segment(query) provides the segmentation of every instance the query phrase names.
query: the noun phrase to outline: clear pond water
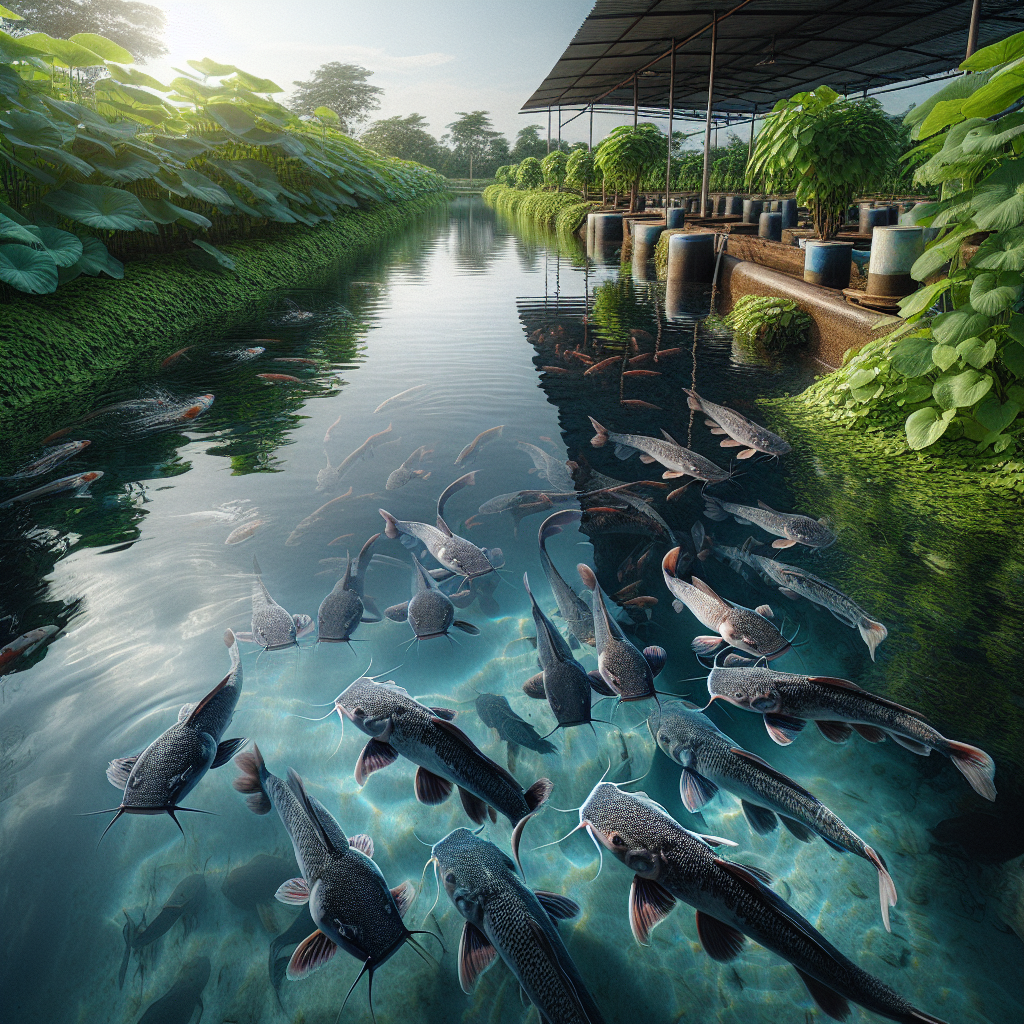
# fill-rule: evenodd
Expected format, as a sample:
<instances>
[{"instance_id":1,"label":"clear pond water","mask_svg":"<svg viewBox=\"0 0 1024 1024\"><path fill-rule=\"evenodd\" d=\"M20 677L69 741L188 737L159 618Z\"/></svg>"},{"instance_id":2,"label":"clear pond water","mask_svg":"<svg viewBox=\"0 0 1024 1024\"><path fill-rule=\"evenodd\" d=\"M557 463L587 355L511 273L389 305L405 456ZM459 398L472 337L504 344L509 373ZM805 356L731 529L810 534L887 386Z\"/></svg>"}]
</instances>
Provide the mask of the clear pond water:
<instances>
[{"instance_id":1,"label":"clear pond water","mask_svg":"<svg viewBox=\"0 0 1024 1024\"><path fill-rule=\"evenodd\" d=\"M159 374L131 370L89 399L92 410L145 398L173 402L212 392L212 408L183 426L146 426L153 402L100 412L65 435L93 441L72 463L37 481L7 484L0 499L70 471L103 470L88 499L62 495L1 509L3 642L46 623L64 627L54 642L8 667L0 710L0 823L3 843L2 1016L25 1024L196 1020L201 997L204 1022L335 1021L360 964L343 954L303 982L282 981L275 936L313 931L306 911L274 902L276 884L298 872L280 819L252 815L232 787L233 765L209 772L186 802L216 815L182 814L185 839L167 816L124 816L97 846L108 817L76 817L119 802L103 774L109 760L140 751L228 670L223 631L249 629L252 556L258 555L267 589L288 611L314 616L351 553L382 528L381 506L403 519L432 522L438 493L464 471L477 469L476 485L453 496L445 518L479 545L502 548L508 569L492 596L458 612L481 631L409 646L410 626L388 620L359 626L354 646L320 644L266 654L243 644L244 689L228 735L254 738L275 773L293 767L349 834L369 833L389 885L410 878L421 890L408 921L439 925L449 951L436 968L405 948L376 974L373 1003L379 1023L534 1020L504 965L485 973L471 997L460 992L455 957L463 921L443 893L431 916L433 877L420 881L429 843L469 821L457 799L427 807L413 799L413 767L402 759L358 787L352 770L366 737L336 717L309 722L370 664L426 703L457 709L459 726L502 765L508 748L475 714L477 692L498 693L543 734L555 724L545 704L525 697L520 686L537 670L523 572L546 610L555 608L536 553L540 516L478 515L479 505L498 494L543 486L521 441L626 481L651 477L649 469L590 446L589 415L617 431L654 434L663 429L724 465L729 453L685 407L682 385L752 414L756 398L798 392L814 378L810 364L763 365L721 333L697 327L708 297L695 294L691 313L666 321L659 286L633 282L613 265L586 265L572 247L498 220L478 199L462 199L413 223L374 253L280 299L263 319L198 342ZM525 786L546 775L556 784L550 806L527 827L522 850L529 885L571 895L583 912L560 931L607 1021L802 1022L822 1019L791 967L751 942L733 963L714 963L699 946L692 910L680 903L645 948L633 941L626 913L631 873L608 857L598 878L596 850L581 832L551 847L578 820L553 809L577 807L609 765L616 780L634 779L686 826L737 841L736 858L771 871L776 889L846 954L923 1009L957 1024L1004 1024L1021 1019L1022 994L1019 877L937 842L931 829L956 815L989 812L948 760L855 739L837 746L810 729L789 748L773 745L756 716L715 706L709 714L726 733L806 786L886 857L899 893L891 936L881 928L874 873L862 860L778 831L754 835L734 798L722 793L695 818L680 805L679 769L653 747L640 704L617 709L615 726L555 733L555 754L518 749L514 773ZM576 562L590 562L609 593L620 590L619 569L655 542L633 595L657 598L651 612L618 613L638 645L662 644L670 655L658 686L703 704L707 694L688 642L703 630L689 614L675 615L659 569L668 541L629 523L567 531L548 544L556 565L579 590ZM768 600L807 643L775 667L846 677L883 690L886 663L905 623L894 619L874 665L857 633L803 602L791 604L712 560L705 575L724 596L752 606ZM158 939L132 953L120 988L125 919L153 921L181 881L201 874L186 912ZM727 491L736 501L793 509L785 463L748 464ZM658 376L589 375L567 351L579 346L596 360L623 351L633 329L637 353L659 351ZM409 571L384 561L369 568L365 589L381 609L408 599ZM696 488L653 505L684 546L703 506ZM390 425L389 441L353 465L335 489L317 490L317 474ZM781 555L831 579L867 552L846 550L842 540L818 558L792 551ZM387 476L423 444L428 477L387 492ZM985 603L946 611L984 648ZM10 467L37 456L40 437L8 438ZM505 427L464 469L454 459L481 431ZM353 1022L371 1020L363 981L341 1016ZM752 531L737 524L706 524L727 543L739 544ZM507 851L510 829L502 819L483 833ZM348 493L305 531L295 527L332 498ZM375 552L407 561L404 547L381 537ZM241 544L224 543L238 527L259 523ZM375 413L383 401L412 387L419 390ZM854 1006L853 1021L879 1019ZM985 746L985 735L954 736Z\"/></svg>"}]
</instances>

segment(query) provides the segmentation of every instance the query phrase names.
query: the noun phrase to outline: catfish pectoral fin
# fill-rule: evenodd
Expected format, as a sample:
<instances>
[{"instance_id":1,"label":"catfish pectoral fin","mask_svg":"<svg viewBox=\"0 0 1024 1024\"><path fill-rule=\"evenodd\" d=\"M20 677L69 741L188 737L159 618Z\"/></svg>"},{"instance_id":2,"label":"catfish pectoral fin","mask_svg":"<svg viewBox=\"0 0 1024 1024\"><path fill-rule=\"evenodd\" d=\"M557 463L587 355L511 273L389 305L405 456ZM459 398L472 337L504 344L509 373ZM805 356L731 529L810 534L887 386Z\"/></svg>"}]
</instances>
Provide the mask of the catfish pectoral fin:
<instances>
[{"instance_id":1,"label":"catfish pectoral fin","mask_svg":"<svg viewBox=\"0 0 1024 1024\"><path fill-rule=\"evenodd\" d=\"M523 692L529 697L535 699L545 699L546 695L544 684L544 673L540 672L528 679L522 686Z\"/></svg>"},{"instance_id":2,"label":"catfish pectoral fin","mask_svg":"<svg viewBox=\"0 0 1024 1024\"><path fill-rule=\"evenodd\" d=\"M338 950L338 946L328 937L318 929L299 944L293 954L288 965L286 975L289 980L300 980L329 962Z\"/></svg>"},{"instance_id":3,"label":"catfish pectoral fin","mask_svg":"<svg viewBox=\"0 0 1024 1024\"><path fill-rule=\"evenodd\" d=\"M419 802L428 805L436 805L444 802L451 794L453 787L452 783L422 767L418 767L415 777L414 786L416 798Z\"/></svg>"},{"instance_id":4,"label":"catfish pectoral fin","mask_svg":"<svg viewBox=\"0 0 1024 1024\"><path fill-rule=\"evenodd\" d=\"M845 1020L849 1015L850 1010L848 1001L841 995L809 975L797 970L797 972L803 981L816 1005L828 1016L836 1020Z\"/></svg>"},{"instance_id":5,"label":"catfish pectoral fin","mask_svg":"<svg viewBox=\"0 0 1024 1024\"><path fill-rule=\"evenodd\" d=\"M362 751L355 767L354 773L357 783L362 786L370 774L387 766L395 761L399 756L398 752L389 744L372 738L366 745Z\"/></svg>"},{"instance_id":6,"label":"catfish pectoral fin","mask_svg":"<svg viewBox=\"0 0 1024 1024\"><path fill-rule=\"evenodd\" d=\"M483 824L487 818L487 806L485 802L475 795L459 786L459 794L464 808L467 814L475 824Z\"/></svg>"},{"instance_id":7,"label":"catfish pectoral fin","mask_svg":"<svg viewBox=\"0 0 1024 1024\"><path fill-rule=\"evenodd\" d=\"M458 965L460 985L465 994L470 995L479 976L491 966L497 955L497 951L490 941L475 925L467 921L464 927L458 950Z\"/></svg>"},{"instance_id":8,"label":"catfish pectoral fin","mask_svg":"<svg viewBox=\"0 0 1024 1024\"><path fill-rule=\"evenodd\" d=\"M242 737L240 738L234 738L222 741L218 744L214 760L211 765L211 768L217 768L222 766L230 760L238 750L248 743L248 738Z\"/></svg>"},{"instance_id":9,"label":"catfish pectoral fin","mask_svg":"<svg viewBox=\"0 0 1024 1024\"><path fill-rule=\"evenodd\" d=\"M714 783L690 768L684 766L680 781L680 793L683 804L690 813L696 813L718 793L718 788Z\"/></svg>"},{"instance_id":10,"label":"catfish pectoral fin","mask_svg":"<svg viewBox=\"0 0 1024 1024\"><path fill-rule=\"evenodd\" d=\"M736 958L742 950L745 936L735 928L701 911L697 911L696 918L698 935L705 950L712 959L721 962L726 962Z\"/></svg>"},{"instance_id":11,"label":"catfish pectoral fin","mask_svg":"<svg viewBox=\"0 0 1024 1024\"><path fill-rule=\"evenodd\" d=\"M650 932L667 917L675 905L676 899L671 893L657 882L634 875L629 897L629 917L631 930L637 942L647 946Z\"/></svg>"}]
</instances>

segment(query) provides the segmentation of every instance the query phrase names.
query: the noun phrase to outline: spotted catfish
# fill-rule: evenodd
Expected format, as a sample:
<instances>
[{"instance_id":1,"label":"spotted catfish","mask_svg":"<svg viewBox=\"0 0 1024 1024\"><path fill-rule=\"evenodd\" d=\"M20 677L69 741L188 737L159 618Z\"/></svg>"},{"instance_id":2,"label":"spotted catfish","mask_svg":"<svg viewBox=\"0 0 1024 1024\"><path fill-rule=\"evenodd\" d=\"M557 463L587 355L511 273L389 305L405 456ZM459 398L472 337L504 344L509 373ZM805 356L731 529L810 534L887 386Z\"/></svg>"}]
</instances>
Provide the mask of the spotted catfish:
<instances>
[{"instance_id":1,"label":"spotted catfish","mask_svg":"<svg viewBox=\"0 0 1024 1024\"><path fill-rule=\"evenodd\" d=\"M772 456L778 456L789 453L792 449L786 441L732 409L711 402L698 395L695 391L683 388L690 409L704 414L707 418L705 422L711 429L712 434L728 436L720 443L722 447L738 447L744 449L737 454L738 459L747 459L760 452Z\"/></svg>"},{"instance_id":2,"label":"spotted catfish","mask_svg":"<svg viewBox=\"0 0 1024 1024\"><path fill-rule=\"evenodd\" d=\"M541 563L555 599L558 610L570 632L570 646L578 647L580 643L595 646L594 616L590 608L564 579L554 565L546 548L546 540L561 533L564 526L581 521L582 513L576 508L557 512L544 520L538 532L538 540Z\"/></svg>"},{"instance_id":3,"label":"spotted catfish","mask_svg":"<svg viewBox=\"0 0 1024 1024\"><path fill-rule=\"evenodd\" d=\"M413 566L412 595L410 601L387 608L384 614L391 621L408 621L417 640L421 640L449 636L448 630L453 626L470 635L479 635L480 629L469 622L455 619L455 608L452 598L441 590L434 578L425 570L415 555L412 555Z\"/></svg>"},{"instance_id":4,"label":"spotted catfish","mask_svg":"<svg viewBox=\"0 0 1024 1024\"><path fill-rule=\"evenodd\" d=\"M268 651L283 649L297 645L298 639L310 633L314 626L312 618L306 614L291 615L272 598L263 582L259 562L254 555L253 562L252 606L251 631L235 633L238 640L257 644Z\"/></svg>"},{"instance_id":5,"label":"spotted catfish","mask_svg":"<svg viewBox=\"0 0 1024 1024\"><path fill-rule=\"evenodd\" d=\"M359 623L380 621L381 617L372 600L364 595L365 574L371 558L372 547L380 536L378 532L367 540L360 552L353 572L352 559L348 558L344 575L322 602L318 611L317 626L318 642L349 643L352 635Z\"/></svg>"},{"instance_id":6,"label":"spotted catfish","mask_svg":"<svg viewBox=\"0 0 1024 1024\"><path fill-rule=\"evenodd\" d=\"M778 512L760 500L757 508L726 502L709 495L705 495L705 515L712 520L723 521L731 516L738 522L749 522L778 537L772 544L772 548L783 549L802 544L813 549L822 549L834 544L836 537L823 518L818 520L803 515Z\"/></svg>"},{"instance_id":7,"label":"spotted catfish","mask_svg":"<svg viewBox=\"0 0 1024 1024\"><path fill-rule=\"evenodd\" d=\"M674 597L673 608L678 613L685 606L701 624L717 632L716 636L697 636L691 643L692 648L699 656L712 654L723 642L749 654L771 660L784 654L793 646L768 619L773 616L771 608L764 604L753 610L733 603L718 596L707 583L695 576L689 584L677 575L681 548L674 548L665 555L662 566L665 584Z\"/></svg>"},{"instance_id":8,"label":"spotted catfish","mask_svg":"<svg viewBox=\"0 0 1024 1024\"><path fill-rule=\"evenodd\" d=\"M175 815L179 811L196 811L180 804L209 770L226 764L237 750L248 741L244 738L220 739L230 722L242 689L242 665L234 634L229 629L223 636L230 653L231 669L219 683L197 703L187 703L180 709L177 722L158 737L142 753L113 760L106 771L107 780L124 793L119 807L93 813L117 812L104 830L103 836L123 814L168 814L185 836Z\"/></svg>"},{"instance_id":9,"label":"spotted catfish","mask_svg":"<svg viewBox=\"0 0 1024 1024\"><path fill-rule=\"evenodd\" d=\"M991 801L995 801L994 761L985 751L965 743L947 739L925 720L922 714L867 691L845 679L778 672L762 666L740 667L715 666L708 677L707 685L711 697L763 715L766 728L774 741L784 746L791 743L809 720L814 722L825 737L834 742L844 742L854 730L870 742L881 742L887 737L916 754L927 756L934 750L950 758L978 794Z\"/></svg>"},{"instance_id":10,"label":"spotted catfish","mask_svg":"<svg viewBox=\"0 0 1024 1024\"><path fill-rule=\"evenodd\" d=\"M850 1014L849 1001L899 1024L944 1024L938 1018L916 1008L881 981L863 970L828 942L821 933L769 887L770 877L762 870L720 858L715 847L734 843L688 831L645 794L625 792L614 784L601 781L580 807L580 828L585 828L600 850L608 850L634 873L629 899L629 920L635 939L646 946L651 930L665 919L680 899L697 910L696 933L707 954L719 962L733 961L740 953L746 936L793 965L817 1006L829 1017L841 1021Z\"/></svg>"},{"instance_id":11,"label":"spotted catfish","mask_svg":"<svg viewBox=\"0 0 1024 1024\"><path fill-rule=\"evenodd\" d=\"M484 824L489 812L493 821L498 811L513 825L512 847L518 861L518 847L525 824L552 793L552 783L544 777L525 791L510 773L489 758L452 721L456 714L449 709L425 707L392 682L380 682L361 676L339 695L334 704L339 716L350 721L371 738L360 755L355 770L356 781L362 786L371 773L387 767L402 755L418 766L415 779L415 795L422 804L435 805L446 801L457 786L465 811L476 824Z\"/></svg>"},{"instance_id":12,"label":"spotted catfish","mask_svg":"<svg viewBox=\"0 0 1024 1024\"><path fill-rule=\"evenodd\" d=\"M739 798L746 821L757 834L766 835L777 829L779 821L800 841L809 842L817 835L838 852L852 852L868 861L877 870L882 918L886 930L890 932L889 909L896 904L896 888L882 858L812 794L758 756L742 748L715 726L695 705L682 701L666 705L648 719L649 728L660 749L683 769L680 780L680 793L683 804L691 814L699 811L722 789Z\"/></svg>"},{"instance_id":13,"label":"spotted catfish","mask_svg":"<svg viewBox=\"0 0 1024 1024\"><path fill-rule=\"evenodd\" d=\"M581 908L568 897L542 890L532 891L520 879L513 861L493 843L464 828L458 828L432 847L431 854L447 894L466 922L460 939L458 962L460 986L470 995L479 976L500 956L519 983L526 998L538 1009L541 1020L550 1024L603 1024L604 1019L558 933L556 922L577 917Z\"/></svg>"},{"instance_id":14,"label":"spotted catfish","mask_svg":"<svg viewBox=\"0 0 1024 1024\"><path fill-rule=\"evenodd\" d=\"M530 456L535 468L530 472L535 472L540 479L546 479L557 491L566 492L574 490L574 482L569 468L572 464L556 458L537 446L527 442L519 441L515 445Z\"/></svg>"}]
</instances>

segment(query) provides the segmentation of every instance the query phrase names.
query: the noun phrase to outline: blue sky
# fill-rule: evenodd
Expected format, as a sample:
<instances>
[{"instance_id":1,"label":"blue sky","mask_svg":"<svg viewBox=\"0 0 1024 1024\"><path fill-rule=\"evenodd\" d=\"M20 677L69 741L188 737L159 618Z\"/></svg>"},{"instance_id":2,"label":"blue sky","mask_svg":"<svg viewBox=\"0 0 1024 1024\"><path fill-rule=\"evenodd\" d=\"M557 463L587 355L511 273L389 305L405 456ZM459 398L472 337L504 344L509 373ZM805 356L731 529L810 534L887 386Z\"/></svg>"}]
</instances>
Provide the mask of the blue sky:
<instances>
[{"instance_id":1,"label":"blue sky","mask_svg":"<svg viewBox=\"0 0 1024 1024\"><path fill-rule=\"evenodd\" d=\"M200 6L192 0L149 0L166 11L168 56L152 64L152 73L166 82L187 59L207 56L273 79L286 90L326 61L360 64L374 72L371 82L386 90L378 117L422 113L438 137L461 110L490 110L495 127L513 139L520 128L532 122L546 126L545 114L521 115L517 112L552 67L592 6L592 0L509 0L446 0L441 4L412 0L337 0L329 3L295 0L284 6L277 0L207 0ZM939 87L933 84L881 97L888 110L900 111ZM630 116L625 110L622 116L595 116L595 141ZM586 140L589 120L584 115L562 133L569 141Z\"/></svg>"}]
</instances>

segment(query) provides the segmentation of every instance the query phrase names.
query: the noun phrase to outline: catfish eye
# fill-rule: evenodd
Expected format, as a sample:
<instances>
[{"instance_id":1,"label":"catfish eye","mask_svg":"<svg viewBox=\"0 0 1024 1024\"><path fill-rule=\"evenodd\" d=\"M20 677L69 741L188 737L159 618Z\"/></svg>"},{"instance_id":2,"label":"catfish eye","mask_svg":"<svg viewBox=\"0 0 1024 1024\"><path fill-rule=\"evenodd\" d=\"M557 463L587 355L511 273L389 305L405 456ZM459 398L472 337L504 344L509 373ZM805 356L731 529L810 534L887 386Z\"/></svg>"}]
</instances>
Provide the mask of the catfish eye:
<instances>
[{"instance_id":1,"label":"catfish eye","mask_svg":"<svg viewBox=\"0 0 1024 1024\"><path fill-rule=\"evenodd\" d=\"M396 716L404 714L406 709L402 707L399 707L392 713Z\"/></svg>"},{"instance_id":2,"label":"catfish eye","mask_svg":"<svg viewBox=\"0 0 1024 1024\"><path fill-rule=\"evenodd\" d=\"M447 872L444 878L445 885L454 885L456 882L456 876L451 872Z\"/></svg>"},{"instance_id":3,"label":"catfish eye","mask_svg":"<svg viewBox=\"0 0 1024 1024\"><path fill-rule=\"evenodd\" d=\"M360 706L354 707L352 712L354 716L359 717L365 717L365 711Z\"/></svg>"},{"instance_id":4,"label":"catfish eye","mask_svg":"<svg viewBox=\"0 0 1024 1024\"><path fill-rule=\"evenodd\" d=\"M618 847L622 847L626 845L625 841L623 839L620 834L614 833L616 834L612 834L611 839L613 845Z\"/></svg>"},{"instance_id":5,"label":"catfish eye","mask_svg":"<svg viewBox=\"0 0 1024 1024\"><path fill-rule=\"evenodd\" d=\"M743 697L743 692L741 691L736 691L733 696L737 699L739 699Z\"/></svg>"}]
</instances>

